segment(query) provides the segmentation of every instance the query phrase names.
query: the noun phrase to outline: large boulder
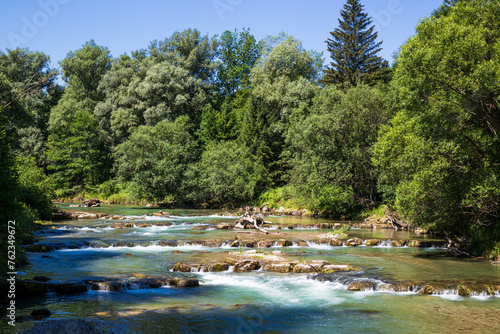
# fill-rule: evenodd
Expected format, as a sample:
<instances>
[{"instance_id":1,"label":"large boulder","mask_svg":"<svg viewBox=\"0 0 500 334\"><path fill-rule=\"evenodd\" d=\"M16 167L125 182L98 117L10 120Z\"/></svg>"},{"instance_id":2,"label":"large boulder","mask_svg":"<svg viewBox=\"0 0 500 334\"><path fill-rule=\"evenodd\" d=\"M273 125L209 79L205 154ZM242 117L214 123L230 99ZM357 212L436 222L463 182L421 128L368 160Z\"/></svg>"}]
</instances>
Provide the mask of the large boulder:
<instances>
[{"instance_id":1,"label":"large boulder","mask_svg":"<svg viewBox=\"0 0 500 334\"><path fill-rule=\"evenodd\" d=\"M352 239L348 239L345 244L347 245L345 246L349 246L353 247L358 246L363 244L363 240L359 238L350 238Z\"/></svg>"},{"instance_id":2,"label":"large boulder","mask_svg":"<svg viewBox=\"0 0 500 334\"><path fill-rule=\"evenodd\" d=\"M234 272L248 272L260 269L261 267L260 263L256 260L252 259L244 259L235 263L234 268Z\"/></svg>"},{"instance_id":3,"label":"large boulder","mask_svg":"<svg viewBox=\"0 0 500 334\"><path fill-rule=\"evenodd\" d=\"M175 272L186 272L199 271L201 265L197 264L188 264L181 262L176 262L173 268L174 273Z\"/></svg>"}]
</instances>

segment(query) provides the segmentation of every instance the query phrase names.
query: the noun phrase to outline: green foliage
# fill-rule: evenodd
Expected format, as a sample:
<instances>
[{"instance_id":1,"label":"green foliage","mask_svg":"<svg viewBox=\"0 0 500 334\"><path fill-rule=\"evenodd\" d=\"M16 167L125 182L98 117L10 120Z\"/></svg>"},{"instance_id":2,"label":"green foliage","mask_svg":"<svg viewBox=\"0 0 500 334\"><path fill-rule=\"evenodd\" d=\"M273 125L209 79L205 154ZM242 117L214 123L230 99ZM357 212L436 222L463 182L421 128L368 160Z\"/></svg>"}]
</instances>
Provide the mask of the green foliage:
<instances>
[{"instance_id":1,"label":"green foliage","mask_svg":"<svg viewBox=\"0 0 500 334\"><path fill-rule=\"evenodd\" d=\"M377 174L371 162L371 146L376 142L379 128L388 119L388 109L384 92L377 88L371 88L365 85L359 85L344 92L331 87L324 89L315 99L309 115L304 116L300 112L297 121L292 124L288 132L287 139L290 170L290 180L293 185L301 189L304 197L309 199L309 205L313 209L325 210L337 215L355 210L359 206L369 207L376 197Z\"/></svg>"},{"instance_id":2,"label":"green foliage","mask_svg":"<svg viewBox=\"0 0 500 334\"><path fill-rule=\"evenodd\" d=\"M341 11L342 19L339 19L339 27L329 34L333 36L327 40L328 50L331 54L332 61L329 68L324 71L324 76L322 82L328 84L336 84L356 86L360 81L368 84L372 84L379 80L386 80L388 73L387 69L388 65L387 61L378 56L382 42L376 42L378 34L374 29L371 18L363 11L363 6L359 0L348 0Z\"/></svg>"},{"instance_id":3,"label":"green foliage","mask_svg":"<svg viewBox=\"0 0 500 334\"><path fill-rule=\"evenodd\" d=\"M161 41L153 41L149 48L149 53L155 62L167 62L175 66L188 71L188 75L201 82L204 87L210 88L213 83L216 66L215 61L219 44L216 37L202 36L200 32L196 29L188 29L181 32L176 32L171 36Z\"/></svg>"},{"instance_id":4,"label":"green foliage","mask_svg":"<svg viewBox=\"0 0 500 334\"><path fill-rule=\"evenodd\" d=\"M27 206L34 215L36 219L47 220L52 219L52 214L54 210L54 207L51 201L54 195L54 186L49 179L44 173L42 169L37 166L34 159L24 158L18 158L17 163L19 190L19 201Z\"/></svg>"},{"instance_id":5,"label":"green foliage","mask_svg":"<svg viewBox=\"0 0 500 334\"><path fill-rule=\"evenodd\" d=\"M141 126L132 134L128 140L116 147L117 171L121 181L129 181L133 182L135 194L139 197L160 202L171 195L180 200L188 199L191 195L190 182L195 179L196 171L191 168L198 156L197 144L190 134L189 120L187 116L182 116L171 122L162 121L154 126Z\"/></svg>"},{"instance_id":6,"label":"green foliage","mask_svg":"<svg viewBox=\"0 0 500 334\"><path fill-rule=\"evenodd\" d=\"M374 150L376 164L380 167L382 183L396 186L396 209L414 224L426 227L430 226L454 236L467 236L489 246L500 239L499 211L500 191L499 181L500 147L498 133L500 129L500 113L497 105L500 95L500 45L499 41L500 3L493 1L459 1L449 9L449 13L438 18L432 17L419 24L416 35L403 46L399 55L394 84L398 92L397 99L399 110L390 125L381 129L381 136Z\"/></svg>"},{"instance_id":7,"label":"green foliage","mask_svg":"<svg viewBox=\"0 0 500 334\"><path fill-rule=\"evenodd\" d=\"M199 168L200 170L200 183L201 191L204 196L203 200L210 203L225 204L241 204L250 201L255 197L256 189L258 183L259 169L262 168L253 158L248 148L240 145L233 141L228 142L212 143L208 145L202 155Z\"/></svg>"},{"instance_id":8,"label":"green foliage","mask_svg":"<svg viewBox=\"0 0 500 334\"><path fill-rule=\"evenodd\" d=\"M27 49L13 49L4 53L0 51L0 74L5 75L9 85L0 87L0 105L5 106L4 113L6 120L5 126L10 144L16 155L35 158L38 165L42 166L46 165L46 159L43 151L48 135L47 129L50 110L57 102L60 97L62 88L55 83L56 70L50 68L50 57L41 52L31 52Z\"/></svg>"},{"instance_id":9,"label":"green foliage","mask_svg":"<svg viewBox=\"0 0 500 334\"><path fill-rule=\"evenodd\" d=\"M52 177L60 191L58 195L63 197L80 192L89 187L96 186L105 181L109 176L110 161L106 153L106 149L102 143L99 129L95 127L93 116L85 112L77 112L74 119L65 127L60 127L52 130L49 136L46 153L50 161L49 169L52 173Z\"/></svg>"},{"instance_id":10,"label":"green foliage","mask_svg":"<svg viewBox=\"0 0 500 334\"><path fill-rule=\"evenodd\" d=\"M234 32L226 31L221 35L220 39L219 54L220 64L218 68L218 79L222 94L226 96L233 96L238 90L246 88L250 82L250 73L252 69L261 55L262 43L255 40L254 36L250 34L249 29L244 29L239 33L236 29Z\"/></svg>"}]
</instances>

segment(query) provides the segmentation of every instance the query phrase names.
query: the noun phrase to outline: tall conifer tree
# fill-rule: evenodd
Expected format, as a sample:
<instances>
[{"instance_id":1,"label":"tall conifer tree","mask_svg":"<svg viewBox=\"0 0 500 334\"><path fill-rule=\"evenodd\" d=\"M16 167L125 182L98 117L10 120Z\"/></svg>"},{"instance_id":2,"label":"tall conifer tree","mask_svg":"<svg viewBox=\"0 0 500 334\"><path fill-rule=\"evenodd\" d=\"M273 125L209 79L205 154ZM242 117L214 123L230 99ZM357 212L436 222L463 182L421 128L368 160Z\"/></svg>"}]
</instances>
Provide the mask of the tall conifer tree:
<instances>
[{"instance_id":1,"label":"tall conifer tree","mask_svg":"<svg viewBox=\"0 0 500 334\"><path fill-rule=\"evenodd\" d=\"M386 77L388 73L388 62L377 55L380 50L382 42L376 42L378 33L374 31L374 26L371 19L363 10L363 6L359 0L348 0L341 11L342 19L339 19L339 27L330 33L332 38L327 39L328 50L331 54L332 61L329 66L324 72L325 74L322 80L324 84L350 84L354 86L361 81L370 84Z\"/></svg>"}]
</instances>

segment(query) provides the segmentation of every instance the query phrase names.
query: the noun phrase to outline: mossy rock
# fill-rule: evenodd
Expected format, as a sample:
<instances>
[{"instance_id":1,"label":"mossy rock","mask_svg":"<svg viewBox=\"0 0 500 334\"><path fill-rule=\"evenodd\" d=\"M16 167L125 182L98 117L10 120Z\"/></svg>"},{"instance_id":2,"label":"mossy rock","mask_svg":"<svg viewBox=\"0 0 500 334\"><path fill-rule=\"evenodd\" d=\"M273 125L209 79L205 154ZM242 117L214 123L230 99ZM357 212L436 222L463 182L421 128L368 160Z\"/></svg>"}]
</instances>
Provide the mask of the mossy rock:
<instances>
[{"instance_id":1,"label":"mossy rock","mask_svg":"<svg viewBox=\"0 0 500 334\"><path fill-rule=\"evenodd\" d=\"M205 265L204 265L202 270L205 272L221 272L226 271L228 270L230 265L229 264L224 262L219 262L221 263L213 263Z\"/></svg>"},{"instance_id":2,"label":"mossy rock","mask_svg":"<svg viewBox=\"0 0 500 334\"><path fill-rule=\"evenodd\" d=\"M293 242L291 240L285 239L280 239L278 240L277 240L276 244L278 245L276 246L285 247L289 247L293 245Z\"/></svg>"},{"instance_id":3,"label":"mossy rock","mask_svg":"<svg viewBox=\"0 0 500 334\"><path fill-rule=\"evenodd\" d=\"M382 240L376 239L369 239L365 241L365 245L368 246L376 246L380 245L381 241Z\"/></svg>"},{"instance_id":4,"label":"mossy rock","mask_svg":"<svg viewBox=\"0 0 500 334\"><path fill-rule=\"evenodd\" d=\"M258 246L261 247L263 247L268 248L273 246L274 245L274 241L270 240L261 240L258 242Z\"/></svg>"}]
</instances>

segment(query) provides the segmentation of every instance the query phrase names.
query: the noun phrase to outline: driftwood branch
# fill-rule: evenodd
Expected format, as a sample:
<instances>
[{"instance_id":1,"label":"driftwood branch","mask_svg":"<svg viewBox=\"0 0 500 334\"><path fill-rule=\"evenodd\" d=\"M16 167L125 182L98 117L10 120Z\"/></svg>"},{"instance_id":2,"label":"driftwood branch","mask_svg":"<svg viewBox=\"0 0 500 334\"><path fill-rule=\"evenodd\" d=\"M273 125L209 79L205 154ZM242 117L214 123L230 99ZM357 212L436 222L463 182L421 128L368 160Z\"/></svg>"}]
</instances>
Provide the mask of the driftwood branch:
<instances>
[{"instance_id":1,"label":"driftwood branch","mask_svg":"<svg viewBox=\"0 0 500 334\"><path fill-rule=\"evenodd\" d=\"M244 229L253 228L257 229L262 232L266 234L270 233L265 229L264 230L263 225L271 223L264 220L261 215L251 215L247 212L242 218L235 223L234 228Z\"/></svg>"}]
</instances>

